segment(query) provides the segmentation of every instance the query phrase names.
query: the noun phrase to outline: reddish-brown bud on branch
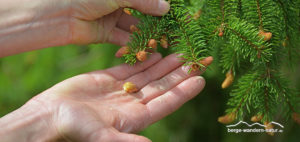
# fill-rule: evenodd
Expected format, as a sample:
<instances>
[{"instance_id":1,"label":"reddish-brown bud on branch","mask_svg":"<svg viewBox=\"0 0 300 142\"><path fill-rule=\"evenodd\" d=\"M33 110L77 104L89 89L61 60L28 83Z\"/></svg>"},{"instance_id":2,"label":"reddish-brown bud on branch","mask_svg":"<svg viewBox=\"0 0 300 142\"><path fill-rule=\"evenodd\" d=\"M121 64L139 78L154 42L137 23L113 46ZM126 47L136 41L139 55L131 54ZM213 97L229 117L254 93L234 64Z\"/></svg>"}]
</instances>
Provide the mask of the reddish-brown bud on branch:
<instances>
[{"instance_id":1,"label":"reddish-brown bud on branch","mask_svg":"<svg viewBox=\"0 0 300 142\"><path fill-rule=\"evenodd\" d=\"M147 60L147 52L143 50L144 51L138 51L140 52L136 53L136 57L139 61L143 62L143 61Z\"/></svg>"},{"instance_id":2,"label":"reddish-brown bud on branch","mask_svg":"<svg viewBox=\"0 0 300 142\"><path fill-rule=\"evenodd\" d=\"M262 30L260 30L258 35L260 36L258 37L264 38L265 41L269 41L272 37L272 33L270 32L266 32Z\"/></svg>"},{"instance_id":3,"label":"reddish-brown bud on branch","mask_svg":"<svg viewBox=\"0 0 300 142\"><path fill-rule=\"evenodd\" d=\"M223 37L224 33L222 32L221 31L218 35L219 37Z\"/></svg>"},{"instance_id":4,"label":"reddish-brown bud on branch","mask_svg":"<svg viewBox=\"0 0 300 142\"><path fill-rule=\"evenodd\" d=\"M219 34L218 35L219 37L223 37L224 33L224 29L223 24L222 25L219 29Z\"/></svg>"},{"instance_id":5,"label":"reddish-brown bud on branch","mask_svg":"<svg viewBox=\"0 0 300 142\"><path fill-rule=\"evenodd\" d=\"M229 87L233 82L234 80L234 76L232 70L230 70L226 75L226 77L222 84L222 88L224 89Z\"/></svg>"},{"instance_id":6,"label":"reddish-brown bud on branch","mask_svg":"<svg viewBox=\"0 0 300 142\"><path fill-rule=\"evenodd\" d=\"M285 46L286 48L288 41L288 37L286 37L282 44L284 48Z\"/></svg>"},{"instance_id":7,"label":"reddish-brown bud on branch","mask_svg":"<svg viewBox=\"0 0 300 142\"><path fill-rule=\"evenodd\" d=\"M263 116L264 115L259 115L261 114L253 116L251 118L252 123L253 122L258 122L262 120Z\"/></svg>"},{"instance_id":8,"label":"reddish-brown bud on branch","mask_svg":"<svg viewBox=\"0 0 300 142\"><path fill-rule=\"evenodd\" d=\"M218 122L222 123L223 124L229 124L233 122L234 120L235 122L236 117L236 113L232 112L232 113L227 114L224 116L222 116L218 118Z\"/></svg>"},{"instance_id":9,"label":"reddish-brown bud on branch","mask_svg":"<svg viewBox=\"0 0 300 142\"><path fill-rule=\"evenodd\" d=\"M200 61L200 65L201 64L206 67L208 67L211 63L212 65L213 60L214 60L212 56L210 56Z\"/></svg>"},{"instance_id":10,"label":"reddish-brown bud on branch","mask_svg":"<svg viewBox=\"0 0 300 142\"><path fill-rule=\"evenodd\" d=\"M265 129L267 134L273 136L274 136L274 132L271 131L274 127L272 123L270 123L267 121L265 122L264 123L265 127L266 125Z\"/></svg>"},{"instance_id":11,"label":"reddish-brown bud on branch","mask_svg":"<svg viewBox=\"0 0 300 142\"><path fill-rule=\"evenodd\" d=\"M130 31L133 33L134 32L139 32L140 31L135 25L131 25L130 27Z\"/></svg>"},{"instance_id":12,"label":"reddish-brown bud on branch","mask_svg":"<svg viewBox=\"0 0 300 142\"><path fill-rule=\"evenodd\" d=\"M154 39L150 39L147 46L152 48L153 49L157 49L157 41Z\"/></svg>"},{"instance_id":13,"label":"reddish-brown bud on branch","mask_svg":"<svg viewBox=\"0 0 300 142\"><path fill-rule=\"evenodd\" d=\"M193 19L195 19L196 20L200 18L202 11L201 9L199 10L195 13L194 12Z\"/></svg>"},{"instance_id":14,"label":"reddish-brown bud on branch","mask_svg":"<svg viewBox=\"0 0 300 142\"><path fill-rule=\"evenodd\" d=\"M160 41L160 45L164 48L168 48L168 41L166 35L163 35Z\"/></svg>"},{"instance_id":15,"label":"reddish-brown bud on branch","mask_svg":"<svg viewBox=\"0 0 300 142\"><path fill-rule=\"evenodd\" d=\"M193 63L191 66L192 71L196 71L200 70L201 66L197 63Z\"/></svg>"},{"instance_id":16,"label":"reddish-brown bud on branch","mask_svg":"<svg viewBox=\"0 0 300 142\"><path fill-rule=\"evenodd\" d=\"M129 47L128 46L124 46L122 47L116 52L115 56L118 58L119 58L126 54L129 54Z\"/></svg>"},{"instance_id":17,"label":"reddish-brown bud on branch","mask_svg":"<svg viewBox=\"0 0 300 142\"><path fill-rule=\"evenodd\" d=\"M208 67L213 61L213 57L211 56L208 57L203 59L198 62L200 63L192 63L191 67L192 71L197 71L201 69L201 65L199 64L201 64L206 67Z\"/></svg>"}]
</instances>

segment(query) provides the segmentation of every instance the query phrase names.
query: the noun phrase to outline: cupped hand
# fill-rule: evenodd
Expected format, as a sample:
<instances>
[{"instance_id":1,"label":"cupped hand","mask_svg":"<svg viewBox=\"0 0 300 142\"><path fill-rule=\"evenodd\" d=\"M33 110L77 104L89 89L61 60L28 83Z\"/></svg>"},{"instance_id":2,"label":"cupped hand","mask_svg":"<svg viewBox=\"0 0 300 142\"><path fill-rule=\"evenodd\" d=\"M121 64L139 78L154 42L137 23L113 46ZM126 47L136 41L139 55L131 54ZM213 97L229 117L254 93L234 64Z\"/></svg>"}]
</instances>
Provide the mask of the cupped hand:
<instances>
[{"instance_id":1,"label":"cupped hand","mask_svg":"<svg viewBox=\"0 0 300 142\"><path fill-rule=\"evenodd\" d=\"M58 84L34 98L30 101L40 103L46 108L52 115L52 122L47 123L55 128L60 138L74 141L97 142L95 141L116 142L136 142L147 142L151 140L131 133L138 132L153 123L159 120L178 109L183 104L197 95L203 88L205 84L205 80L199 75L205 70L188 73L189 67L183 66L174 53L161 60L161 54L155 53L145 63L140 63L132 67L127 65L122 65L111 68L105 70L82 74L64 81ZM137 85L139 92L131 94L125 92L122 87L125 82L131 82ZM208 64L212 63L212 58L206 58L204 61Z\"/></svg>"},{"instance_id":2,"label":"cupped hand","mask_svg":"<svg viewBox=\"0 0 300 142\"><path fill-rule=\"evenodd\" d=\"M98 42L107 42L114 43L120 45L124 45L128 42L129 38L129 29L130 25L135 24L139 21L132 16L128 15L123 12L122 8L127 7L133 8L138 10L144 13L158 16L167 13L170 7L168 3L164 0L70 0L70 19L70 43L81 44L93 43Z\"/></svg>"}]
</instances>

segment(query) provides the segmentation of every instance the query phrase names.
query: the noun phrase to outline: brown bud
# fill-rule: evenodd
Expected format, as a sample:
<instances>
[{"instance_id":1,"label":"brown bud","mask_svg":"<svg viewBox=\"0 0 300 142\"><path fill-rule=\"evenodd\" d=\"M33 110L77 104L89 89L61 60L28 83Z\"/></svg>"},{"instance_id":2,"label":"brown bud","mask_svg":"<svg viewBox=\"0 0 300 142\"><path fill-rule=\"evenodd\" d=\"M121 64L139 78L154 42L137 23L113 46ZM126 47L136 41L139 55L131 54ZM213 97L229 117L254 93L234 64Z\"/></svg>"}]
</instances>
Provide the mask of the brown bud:
<instances>
[{"instance_id":1,"label":"brown bud","mask_svg":"<svg viewBox=\"0 0 300 142\"><path fill-rule=\"evenodd\" d=\"M127 82L124 84L123 85L124 92L125 91L128 93L134 93L138 91L137 86L131 82Z\"/></svg>"},{"instance_id":2,"label":"brown bud","mask_svg":"<svg viewBox=\"0 0 300 142\"><path fill-rule=\"evenodd\" d=\"M194 12L193 19L197 20L198 18L199 20L200 15L201 17L202 10L201 9L199 10L195 13Z\"/></svg>"},{"instance_id":3,"label":"brown bud","mask_svg":"<svg viewBox=\"0 0 300 142\"><path fill-rule=\"evenodd\" d=\"M268 122L267 120L266 122L264 122L265 127L266 125L265 130L267 130L266 134L267 133L269 135L274 136L274 132L269 131L272 130L274 128L273 124Z\"/></svg>"},{"instance_id":4,"label":"brown bud","mask_svg":"<svg viewBox=\"0 0 300 142\"><path fill-rule=\"evenodd\" d=\"M271 32L267 32L266 31L264 40L267 41L271 39L272 37L272 33Z\"/></svg>"},{"instance_id":5,"label":"brown bud","mask_svg":"<svg viewBox=\"0 0 300 142\"><path fill-rule=\"evenodd\" d=\"M129 8L125 8L124 7L123 12L129 15L133 15L132 14Z\"/></svg>"},{"instance_id":6,"label":"brown bud","mask_svg":"<svg viewBox=\"0 0 300 142\"><path fill-rule=\"evenodd\" d=\"M218 35L219 37L223 37L224 33L224 29L223 24L222 25L218 30L219 30L219 34Z\"/></svg>"},{"instance_id":7,"label":"brown bud","mask_svg":"<svg viewBox=\"0 0 300 142\"><path fill-rule=\"evenodd\" d=\"M285 47L287 46L287 42L285 41L283 41L282 46Z\"/></svg>"},{"instance_id":8,"label":"brown bud","mask_svg":"<svg viewBox=\"0 0 300 142\"><path fill-rule=\"evenodd\" d=\"M297 123L300 125L300 114L299 114L295 112L292 114L292 119Z\"/></svg>"},{"instance_id":9,"label":"brown bud","mask_svg":"<svg viewBox=\"0 0 300 142\"><path fill-rule=\"evenodd\" d=\"M251 118L252 123L253 122L258 122L262 120L263 116L264 115L259 115L261 114L253 116Z\"/></svg>"},{"instance_id":10,"label":"brown bud","mask_svg":"<svg viewBox=\"0 0 300 142\"><path fill-rule=\"evenodd\" d=\"M223 34L223 32L219 32L218 36L221 37L223 37L224 32Z\"/></svg>"},{"instance_id":11,"label":"brown bud","mask_svg":"<svg viewBox=\"0 0 300 142\"><path fill-rule=\"evenodd\" d=\"M166 35L163 35L160 41L160 45L164 48L168 48L168 43Z\"/></svg>"},{"instance_id":12,"label":"brown bud","mask_svg":"<svg viewBox=\"0 0 300 142\"><path fill-rule=\"evenodd\" d=\"M262 30L260 30L259 33L259 37L264 38L265 41L269 41L272 37L272 33L270 32L266 32Z\"/></svg>"},{"instance_id":13,"label":"brown bud","mask_svg":"<svg viewBox=\"0 0 300 142\"><path fill-rule=\"evenodd\" d=\"M191 66L192 71L198 71L201 67L199 64L195 63L194 62Z\"/></svg>"},{"instance_id":14,"label":"brown bud","mask_svg":"<svg viewBox=\"0 0 300 142\"><path fill-rule=\"evenodd\" d=\"M200 65L201 64L206 67L208 67L213 61L214 60L212 56L210 56L200 61Z\"/></svg>"},{"instance_id":15,"label":"brown bud","mask_svg":"<svg viewBox=\"0 0 300 142\"><path fill-rule=\"evenodd\" d=\"M124 55L129 53L129 47L128 46L124 46L120 48L115 55L118 59L119 58L123 56Z\"/></svg>"},{"instance_id":16,"label":"brown bud","mask_svg":"<svg viewBox=\"0 0 300 142\"><path fill-rule=\"evenodd\" d=\"M222 84L222 88L224 89L229 87L233 82L234 80L234 76L232 72L232 70L230 70L226 75L226 77Z\"/></svg>"},{"instance_id":17,"label":"brown bud","mask_svg":"<svg viewBox=\"0 0 300 142\"><path fill-rule=\"evenodd\" d=\"M233 112L228 114L227 114L224 116L222 116L218 118L218 122L222 123L223 124L229 124L233 122L236 118L236 114Z\"/></svg>"},{"instance_id":18,"label":"brown bud","mask_svg":"<svg viewBox=\"0 0 300 142\"><path fill-rule=\"evenodd\" d=\"M201 69L201 65L206 66L204 67L208 67L213 61L213 57L212 56L208 56L210 57L207 57L199 61L199 63L192 63L191 67L192 71L197 71Z\"/></svg>"},{"instance_id":19,"label":"brown bud","mask_svg":"<svg viewBox=\"0 0 300 142\"><path fill-rule=\"evenodd\" d=\"M135 25L131 25L130 27L130 31L133 33L134 32L139 32L140 31Z\"/></svg>"},{"instance_id":20,"label":"brown bud","mask_svg":"<svg viewBox=\"0 0 300 142\"><path fill-rule=\"evenodd\" d=\"M143 62L143 61L147 60L147 52L143 50L144 51L138 51L140 52L136 53L136 57L139 61Z\"/></svg>"},{"instance_id":21,"label":"brown bud","mask_svg":"<svg viewBox=\"0 0 300 142\"><path fill-rule=\"evenodd\" d=\"M287 37L286 37L282 44L283 47L286 47L288 43L289 38Z\"/></svg>"},{"instance_id":22,"label":"brown bud","mask_svg":"<svg viewBox=\"0 0 300 142\"><path fill-rule=\"evenodd\" d=\"M282 46L285 47L287 46L289 38L287 36L283 42L282 41Z\"/></svg>"},{"instance_id":23,"label":"brown bud","mask_svg":"<svg viewBox=\"0 0 300 142\"><path fill-rule=\"evenodd\" d=\"M148 43L148 47L152 47L150 48L155 49L157 48L157 41L154 39L150 39Z\"/></svg>"}]
</instances>

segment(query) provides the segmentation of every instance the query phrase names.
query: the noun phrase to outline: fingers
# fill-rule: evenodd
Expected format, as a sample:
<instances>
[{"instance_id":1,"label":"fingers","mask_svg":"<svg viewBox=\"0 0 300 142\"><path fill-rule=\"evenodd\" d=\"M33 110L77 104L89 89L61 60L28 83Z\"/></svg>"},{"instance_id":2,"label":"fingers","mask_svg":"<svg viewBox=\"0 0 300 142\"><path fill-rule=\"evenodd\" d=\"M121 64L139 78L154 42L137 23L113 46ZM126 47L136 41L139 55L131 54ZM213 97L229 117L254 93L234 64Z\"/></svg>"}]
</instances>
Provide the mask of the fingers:
<instances>
[{"instance_id":1,"label":"fingers","mask_svg":"<svg viewBox=\"0 0 300 142\"><path fill-rule=\"evenodd\" d=\"M138 10L142 12L147 14L151 14L156 16L160 16L165 14L169 11L170 7L169 3L164 0L113 0L117 2L120 7L130 7Z\"/></svg>"},{"instance_id":2,"label":"fingers","mask_svg":"<svg viewBox=\"0 0 300 142\"><path fill-rule=\"evenodd\" d=\"M194 71L190 73L188 72L190 68L191 67L185 66L181 66L174 71L170 73L164 77L158 80L154 81L150 83L140 90L139 94L141 94L142 95L137 95L140 97L141 101L141 103L145 104L149 102L151 100L165 93L169 90L173 88L180 83L190 77L202 74L205 70L198 71Z\"/></svg>"},{"instance_id":3,"label":"fingers","mask_svg":"<svg viewBox=\"0 0 300 142\"><path fill-rule=\"evenodd\" d=\"M188 79L184 81L166 93L152 100L147 104L146 105L151 117L151 121L150 124L151 124L163 118L176 110L186 102L193 98L194 97L203 89L205 85L205 81L203 78L199 76L195 76Z\"/></svg>"},{"instance_id":4,"label":"fingers","mask_svg":"<svg viewBox=\"0 0 300 142\"><path fill-rule=\"evenodd\" d=\"M130 26L138 24L138 19L134 17L123 13L122 15L121 15L116 27L112 30L108 38L108 42L122 46L126 45L130 40Z\"/></svg>"},{"instance_id":5,"label":"fingers","mask_svg":"<svg viewBox=\"0 0 300 142\"><path fill-rule=\"evenodd\" d=\"M111 31L111 33L109 35L107 42L115 44L122 46L126 45L130 38L130 33L129 33L126 31L120 29L116 27Z\"/></svg>"},{"instance_id":6,"label":"fingers","mask_svg":"<svg viewBox=\"0 0 300 142\"><path fill-rule=\"evenodd\" d=\"M154 80L156 80L160 78L177 68L183 64L177 56L179 55L177 54L171 54L163 59L159 62L152 66L148 69L143 72L141 72L125 80L125 82L132 82L137 85L138 88L142 88L143 87L150 82Z\"/></svg>"},{"instance_id":7,"label":"fingers","mask_svg":"<svg viewBox=\"0 0 300 142\"><path fill-rule=\"evenodd\" d=\"M161 60L162 57L161 54L157 53L153 53L155 54L150 55L150 58L144 62L135 64L136 65L131 66L127 64L123 64L112 68L110 68L106 70L105 71L112 75L117 79L119 80L123 80L133 75L145 70L154 64Z\"/></svg>"},{"instance_id":8,"label":"fingers","mask_svg":"<svg viewBox=\"0 0 300 142\"><path fill-rule=\"evenodd\" d=\"M99 18L110 13L111 13L116 10L123 7L128 7L136 9L146 14L150 14L156 16L160 16L165 14L169 11L170 7L169 3L164 0L87 0L83 1L81 0L77 0L73 2L73 7L71 7L76 11L73 16L80 19L87 20L94 20Z\"/></svg>"},{"instance_id":9,"label":"fingers","mask_svg":"<svg viewBox=\"0 0 300 142\"><path fill-rule=\"evenodd\" d=\"M130 27L131 25L135 25L138 24L139 20L136 18L130 15L123 13L120 18L117 24L117 28L118 27L123 30L129 32L130 32Z\"/></svg>"},{"instance_id":10,"label":"fingers","mask_svg":"<svg viewBox=\"0 0 300 142\"><path fill-rule=\"evenodd\" d=\"M122 14L119 19L116 26L111 32L109 35L108 40L108 42L122 46L126 45L130 40L130 27L131 25L135 25L137 24L139 20L136 18L132 16L122 13Z\"/></svg>"}]
</instances>

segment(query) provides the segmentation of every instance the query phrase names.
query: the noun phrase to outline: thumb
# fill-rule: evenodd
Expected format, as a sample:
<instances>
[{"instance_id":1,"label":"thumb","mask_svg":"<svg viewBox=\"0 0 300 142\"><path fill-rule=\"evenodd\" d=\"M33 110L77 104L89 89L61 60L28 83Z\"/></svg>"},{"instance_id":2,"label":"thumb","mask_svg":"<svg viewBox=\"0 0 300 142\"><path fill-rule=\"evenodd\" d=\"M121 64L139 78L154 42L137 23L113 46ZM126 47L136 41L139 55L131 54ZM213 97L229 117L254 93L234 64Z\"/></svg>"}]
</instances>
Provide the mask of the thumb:
<instances>
[{"instance_id":1,"label":"thumb","mask_svg":"<svg viewBox=\"0 0 300 142\"><path fill-rule=\"evenodd\" d=\"M121 8L122 7L128 7L133 8L142 12L146 14L151 14L155 16L160 16L165 14L169 11L170 7L169 3L167 1L163 0L115 0Z\"/></svg>"}]
</instances>

